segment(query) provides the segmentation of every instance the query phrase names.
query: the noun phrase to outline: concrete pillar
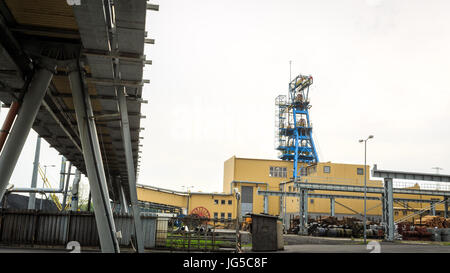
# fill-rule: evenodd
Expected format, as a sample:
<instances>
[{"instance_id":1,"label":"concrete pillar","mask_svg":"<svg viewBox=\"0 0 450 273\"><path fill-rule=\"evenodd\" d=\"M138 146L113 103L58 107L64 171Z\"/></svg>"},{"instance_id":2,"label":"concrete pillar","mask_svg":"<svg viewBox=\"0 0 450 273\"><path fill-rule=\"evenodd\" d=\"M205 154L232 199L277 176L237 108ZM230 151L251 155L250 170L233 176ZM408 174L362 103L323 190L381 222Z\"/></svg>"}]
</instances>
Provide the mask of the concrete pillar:
<instances>
[{"instance_id":1,"label":"concrete pillar","mask_svg":"<svg viewBox=\"0 0 450 273\"><path fill-rule=\"evenodd\" d=\"M40 152L41 141L41 137L39 136L38 135L36 143L35 156L33 166L33 171L32 175L31 188L36 188L37 186L37 179L39 162ZM30 193L28 205L28 209L33 210L35 209L35 203L36 193L32 192L33 193Z\"/></svg>"},{"instance_id":2,"label":"concrete pillar","mask_svg":"<svg viewBox=\"0 0 450 273\"><path fill-rule=\"evenodd\" d=\"M79 195L78 197L79 184L81 177L81 172L77 169L75 173L75 177L72 184L72 190L71 207L71 211L77 211L78 209L78 203ZM70 172L70 167L69 170Z\"/></svg>"},{"instance_id":3,"label":"concrete pillar","mask_svg":"<svg viewBox=\"0 0 450 273\"><path fill-rule=\"evenodd\" d=\"M39 68L34 74L28 87L28 89L24 96L22 103L10 134L7 140L0 156L0 192L2 192L7 186L31 128L39 110L40 106L53 75L51 71L55 70L56 66L48 68Z\"/></svg>"},{"instance_id":4,"label":"concrete pillar","mask_svg":"<svg viewBox=\"0 0 450 273\"><path fill-rule=\"evenodd\" d=\"M96 221L102 252L119 253L120 250L116 234L116 230L113 217L103 164L95 122L93 118L93 111L89 95L84 87L76 64L69 68L69 79L73 97L73 101L76 115L79 134L82 146L83 154L90 186L91 195L93 203Z\"/></svg>"},{"instance_id":5,"label":"concrete pillar","mask_svg":"<svg viewBox=\"0 0 450 273\"><path fill-rule=\"evenodd\" d=\"M386 240L389 241L393 241L394 239L395 226L394 221L393 199L393 179L391 178L384 178L384 194L386 209L387 231L386 236Z\"/></svg>"},{"instance_id":6,"label":"concrete pillar","mask_svg":"<svg viewBox=\"0 0 450 273\"><path fill-rule=\"evenodd\" d=\"M144 240L141 220L140 215L140 210L138 206L137 192L136 185L136 172L135 168L133 155L132 151L130 130L129 123L126 96L126 90L123 86L123 88L117 88L116 90L119 103L119 107L121 119L121 124L123 143L124 147L128 178L128 179L131 207L133 214L134 223L137 247L137 252L142 253L144 252Z\"/></svg>"},{"instance_id":7,"label":"concrete pillar","mask_svg":"<svg viewBox=\"0 0 450 273\"><path fill-rule=\"evenodd\" d=\"M330 198L330 214L331 216L335 216L335 198Z\"/></svg>"}]
</instances>

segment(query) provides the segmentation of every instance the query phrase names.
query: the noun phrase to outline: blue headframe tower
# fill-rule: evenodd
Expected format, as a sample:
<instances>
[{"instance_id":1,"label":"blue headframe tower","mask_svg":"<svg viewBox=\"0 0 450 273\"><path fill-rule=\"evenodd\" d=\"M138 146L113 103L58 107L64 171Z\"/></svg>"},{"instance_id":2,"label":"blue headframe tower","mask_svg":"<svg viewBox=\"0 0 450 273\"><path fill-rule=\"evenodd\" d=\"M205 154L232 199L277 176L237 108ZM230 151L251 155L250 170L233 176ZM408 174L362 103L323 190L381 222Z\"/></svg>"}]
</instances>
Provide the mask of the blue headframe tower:
<instances>
[{"instance_id":1,"label":"blue headframe tower","mask_svg":"<svg viewBox=\"0 0 450 273\"><path fill-rule=\"evenodd\" d=\"M299 162L308 165L314 164L319 162L319 160L312 136L312 125L310 121L309 110L311 106L309 102L309 89L313 82L312 76L297 75L289 84L289 93L287 98L285 95L279 95L276 99L276 115L275 120L276 132L276 149L280 151L279 159L293 161L293 179L296 183L298 177L303 174L298 166Z\"/></svg>"}]
</instances>

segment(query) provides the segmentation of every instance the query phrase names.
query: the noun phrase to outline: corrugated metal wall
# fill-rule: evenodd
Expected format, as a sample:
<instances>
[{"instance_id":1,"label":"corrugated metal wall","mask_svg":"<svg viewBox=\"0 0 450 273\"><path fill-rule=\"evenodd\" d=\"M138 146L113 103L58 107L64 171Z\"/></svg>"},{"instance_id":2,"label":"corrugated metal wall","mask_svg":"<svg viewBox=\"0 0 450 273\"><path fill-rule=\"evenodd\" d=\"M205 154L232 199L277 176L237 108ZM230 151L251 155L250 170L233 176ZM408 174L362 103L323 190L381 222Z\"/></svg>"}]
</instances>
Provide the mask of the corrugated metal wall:
<instances>
[{"instance_id":1,"label":"corrugated metal wall","mask_svg":"<svg viewBox=\"0 0 450 273\"><path fill-rule=\"evenodd\" d=\"M59 245L65 245L70 241L76 241L80 243L81 247L86 247L99 246L99 239L94 214L90 212L43 212L35 210L16 210L4 209L0 211L0 243L9 245L14 244L48 245L52 246ZM131 216L122 214L114 214L114 217L117 231L121 231L122 237L119 241L120 246L130 246L132 235L134 238L134 224ZM144 247L151 248L155 247L156 223L156 217L150 213L141 213L141 218L144 234Z\"/></svg>"}]
</instances>

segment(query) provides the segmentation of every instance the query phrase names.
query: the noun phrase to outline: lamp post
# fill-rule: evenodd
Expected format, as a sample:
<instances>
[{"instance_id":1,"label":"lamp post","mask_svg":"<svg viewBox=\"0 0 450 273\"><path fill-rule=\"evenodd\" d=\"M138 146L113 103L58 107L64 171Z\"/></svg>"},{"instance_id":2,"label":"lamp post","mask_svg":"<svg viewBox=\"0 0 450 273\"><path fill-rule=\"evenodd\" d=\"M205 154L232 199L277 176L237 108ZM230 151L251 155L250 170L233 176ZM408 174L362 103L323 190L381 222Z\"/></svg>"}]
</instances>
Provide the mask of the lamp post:
<instances>
[{"instance_id":1,"label":"lamp post","mask_svg":"<svg viewBox=\"0 0 450 273\"><path fill-rule=\"evenodd\" d=\"M364 142L364 170L363 168L364 176L364 212L363 225L364 231L363 229L364 235L363 233L364 240L364 244L366 244L367 237L366 234L366 221L367 223L366 216L366 196L367 192L366 175L366 160L367 144L367 140L372 139L373 137L373 135L369 135L369 137L368 138L364 140L364 139L359 140L360 143Z\"/></svg>"},{"instance_id":2,"label":"lamp post","mask_svg":"<svg viewBox=\"0 0 450 273\"><path fill-rule=\"evenodd\" d=\"M182 186L182 188L186 188L186 191L188 195L187 198L187 204L186 211L186 215L189 215L189 208L190 194L190 190L188 189L195 187L193 186Z\"/></svg>"}]
</instances>

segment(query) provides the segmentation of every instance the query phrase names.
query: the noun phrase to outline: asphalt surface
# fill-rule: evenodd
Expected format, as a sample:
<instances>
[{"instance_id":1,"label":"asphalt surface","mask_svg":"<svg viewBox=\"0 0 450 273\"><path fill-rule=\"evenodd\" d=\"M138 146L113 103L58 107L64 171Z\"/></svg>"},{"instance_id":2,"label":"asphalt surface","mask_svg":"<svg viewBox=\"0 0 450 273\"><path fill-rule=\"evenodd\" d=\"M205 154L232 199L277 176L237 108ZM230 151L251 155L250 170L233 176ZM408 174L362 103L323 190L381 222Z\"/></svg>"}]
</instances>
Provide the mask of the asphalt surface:
<instances>
[{"instance_id":1,"label":"asphalt surface","mask_svg":"<svg viewBox=\"0 0 450 273\"><path fill-rule=\"evenodd\" d=\"M317 245L289 245L285 246L283 251L278 252L301 253L450 253L450 246L435 245L429 244L422 245L414 244L392 243L381 243L378 247L363 245L327 245L323 244Z\"/></svg>"}]
</instances>

